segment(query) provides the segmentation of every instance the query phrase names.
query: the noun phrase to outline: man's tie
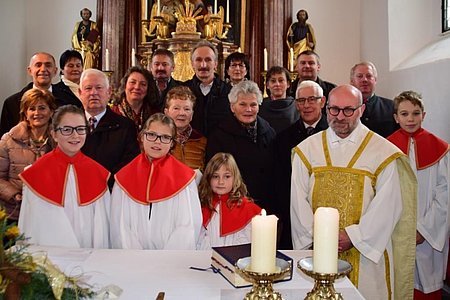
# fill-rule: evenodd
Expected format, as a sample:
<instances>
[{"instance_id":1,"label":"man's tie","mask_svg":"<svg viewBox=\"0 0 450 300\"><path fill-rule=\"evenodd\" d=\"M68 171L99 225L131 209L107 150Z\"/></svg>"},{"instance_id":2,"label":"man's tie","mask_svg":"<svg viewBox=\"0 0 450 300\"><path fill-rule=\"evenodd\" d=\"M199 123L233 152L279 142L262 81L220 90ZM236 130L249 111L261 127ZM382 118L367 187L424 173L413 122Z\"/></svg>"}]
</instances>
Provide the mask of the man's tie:
<instances>
[{"instance_id":1,"label":"man's tie","mask_svg":"<svg viewBox=\"0 0 450 300\"><path fill-rule=\"evenodd\" d=\"M91 117L90 116L89 121L90 132L93 132L96 126L97 120L95 117Z\"/></svg>"},{"instance_id":2,"label":"man's tie","mask_svg":"<svg viewBox=\"0 0 450 300\"><path fill-rule=\"evenodd\" d=\"M161 95L162 93L167 87L167 81L165 80L158 80L157 83L159 92L160 92Z\"/></svg>"},{"instance_id":3,"label":"man's tie","mask_svg":"<svg viewBox=\"0 0 450 300\"><path fill-rule=\"evenodd\" d=\"M306 132L309 137L311 135L314 134L315 128L311 126L309 126L306 128Z\"/></svg>"}]
</instances>

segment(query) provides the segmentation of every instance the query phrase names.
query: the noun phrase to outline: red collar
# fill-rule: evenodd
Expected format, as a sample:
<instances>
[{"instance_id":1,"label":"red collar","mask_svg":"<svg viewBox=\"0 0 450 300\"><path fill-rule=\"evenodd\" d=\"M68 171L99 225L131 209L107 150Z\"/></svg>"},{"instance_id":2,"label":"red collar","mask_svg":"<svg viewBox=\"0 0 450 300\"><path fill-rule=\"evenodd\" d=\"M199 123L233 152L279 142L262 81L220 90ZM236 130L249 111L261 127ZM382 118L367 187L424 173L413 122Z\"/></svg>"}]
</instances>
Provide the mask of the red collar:
<instances>
[{"instance_id":1,"label":"red collar","mask_svg":"<svg viewBox=\"0 0 450 300\"><path fill-rule=\"evenodd\" d=\"M262 209L254 203L249 201L246 197L242 197L242 203L238 207L235 202L229 208L227 205L227 201L229 197L229 194L221 196L214 194L213 201L213 207L217 207L218 204L220 204L220 236L225 236L237 232L245 227L251 220L255 215L259 215ZM206 207L202 207L203 221L203 226L206 228L209 223L214 212L210 210Z\"/></svg>"},{"instance_id":2,"label":"red collar","mask_svg":"<svg viewBox=\"0 0 450 300\"><path fill-rule=\"evenodd\" d=\"M416 166L417 170L421 170L433 165L441 159L449 150L449 144L431 133L422 128L411 134L401 129L399 129L390 136L387 139L393 143L402 150L405 154L409 154L410 141L411 137L414 141Z\"/></svg>"},{"instance_id":3,"label":"red collar","mask_svg":"<svg viewBox=\"0 0 450 300\"><path fill-rule=\"evenodd\" d=\"M195 176L195 172L191 169L170 155L154 160L151 163L144 152L134 159L127 165L120 170L115 176L116 182L127 194L130 198L139 203L146 205L150 203L158 202L166 200L176 195L194 180Z\"/></svg>"},{"instance_id":4,"label":"red collar","mask_svg":"<svg viewBox=\"0 0 450 300\"><path fill-rule=\"evenodd\" d=\"M23 182L38 195L45 200L53 204L60 206L64 206L65 191L69 169L69 165L72 165L75 174L78 202L81 207L92 203L102 196L108 190L107 183L110 174L104 167L85 155L79 152L73 157L69 157L58 148L56 149L43 156L35 162L32 166L28 168L19 175Z\"/></svg>"}]
</instances>

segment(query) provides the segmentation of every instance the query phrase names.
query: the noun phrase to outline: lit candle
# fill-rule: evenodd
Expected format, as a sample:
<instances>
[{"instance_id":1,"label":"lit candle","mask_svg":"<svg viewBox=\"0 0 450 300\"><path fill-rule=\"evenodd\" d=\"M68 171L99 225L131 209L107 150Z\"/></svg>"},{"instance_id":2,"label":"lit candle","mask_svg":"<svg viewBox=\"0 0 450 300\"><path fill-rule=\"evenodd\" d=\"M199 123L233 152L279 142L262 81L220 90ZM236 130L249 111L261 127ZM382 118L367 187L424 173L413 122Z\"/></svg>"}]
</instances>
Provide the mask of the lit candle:
<instances>
[{"instance_id":1,"label":"lit candle","mask_svg":"<svg viewBox=\"0 0 450 300\"><path fill-rule=\"evenodd\" d=\"M277 224L278 218L274 215L266 216L266 211L262 208L261 215L254 216L251 222L252 226L252 231L251 235L252 239L251 246L251 271L261 273L272 273L276 271L276 265L275 261L276 257L276 246Z\"/></svg>"},{"instance_id":2,"label":"lit candle","mask_svg":"<svg viewBox=\"0 0 450 300\"><path fill-rule=\"evenodd\" d=\"M318 207L314 215L314 231L313 235L314 239L313 264L313 271L319 273L337 273L338 259L338 246L339 224L339 213L337 209L328 207Z\"/></svg>"},{"instance_id":3,"label":"lit candle","mask_svg":"<svg viewBox=\"0 0 450 300\"><path fill-rule=\"evenodd\" d=\"M268 69L268 53L266 48L264 48L264 71L267 71Z\"/></svg>"},{"instance_id":4,"label":"lit candle","mask_svg":"<svg viewBox=\"0 0 450 300\"><path fill-rule=\"evenodd\" d=\"M105 51L105 71L109 71L110 69L110 56L109 51L107 48Z\"/></svg>"},{"instance_id":5,"label":"lit candle","mask_svg":"<svg viewBox=\"0 0 450 300\"><path fill-rule=\"evenodd\" d=\"M131 57L131 66L136 66L136 55L135 48L132 48Z\"/></svg>"},{"instance_id":6,"label":"lit candle","mask_svg":"<svg viewBox=\"0 0 450 300\"><path fill-rule=\"evenodd\" d=\"M215 0L214 3L214 14L217 14L217 0Z\"/></svg>"},{"instance_id":7,"label":"lit candle","mask_svg":"<svg viewBox=\"0 0 450 300\"><path fill-rule=\"evenodd\" d=\"M293 72L294 70L294 52L293 48L290 48L290 71Z\"/></svg>"},{"instance_id":8,"label":"lit candle","mask_svg":"<svg viewBox=\"0 0 450 300\"><path fill-rule=\"evenodd\" d=\"M226 5L226 23L229 23L229 8L230 10L229 5L229 0L227 0Z\"/></svg>"},{"instance_id":9,"label":"lit candle","mask_svg":"<svg viewBox=\"0 0 450 300\"><path fill-rule=\"evenodd\" d=\"M157 16L160 16L161 9L160 0L157 0Z\"/></svg>"}]
</instances>

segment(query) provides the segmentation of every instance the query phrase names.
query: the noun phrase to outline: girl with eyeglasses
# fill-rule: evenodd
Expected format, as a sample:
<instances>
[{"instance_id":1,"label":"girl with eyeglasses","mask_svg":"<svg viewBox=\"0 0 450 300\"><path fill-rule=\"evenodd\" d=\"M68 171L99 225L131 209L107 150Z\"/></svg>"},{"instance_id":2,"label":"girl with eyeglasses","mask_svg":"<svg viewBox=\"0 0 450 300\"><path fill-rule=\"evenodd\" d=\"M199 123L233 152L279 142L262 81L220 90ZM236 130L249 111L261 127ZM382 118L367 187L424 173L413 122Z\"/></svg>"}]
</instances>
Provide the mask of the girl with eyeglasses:
<instances>
[{"instance_id":1,"label":"girl with eyeglasses","mask_svg":"<svg viewBox=\"0 0 450 300\"><path fill-rule=\"evenodd\" d=\"M113 248L134 249L166 249L170 250L181 249L187 249L194 250L200 233L202 218L194 171L173 157L169 152L173 146L176 135L176 127L174 121L169 117L161 113L156 113L147 120L139 136L144 152L115 174L115 184L112 192L111 215L111 240Z\"/></svg>"},{"instance_id":2,"label":"girl with eyeglasses","mask_svg":"<svg viewBox=\"0 0 450 300\"><path fill-rule=\"evenodd\" d=\"M53 117L52 136L57 143L57 148L42 157L30 167L19 175L24 183L23 194L23 201L19 219L19 225L20 231L30 238L31 243L39 245L79 248L109 248L109 223L108 215L110 196L107 184L110 173L102 166L82 153L80 149L84 144L88 130L88 125L83 110L73 105L66 105L57 109Z\"/></svg>"}]
</instances>

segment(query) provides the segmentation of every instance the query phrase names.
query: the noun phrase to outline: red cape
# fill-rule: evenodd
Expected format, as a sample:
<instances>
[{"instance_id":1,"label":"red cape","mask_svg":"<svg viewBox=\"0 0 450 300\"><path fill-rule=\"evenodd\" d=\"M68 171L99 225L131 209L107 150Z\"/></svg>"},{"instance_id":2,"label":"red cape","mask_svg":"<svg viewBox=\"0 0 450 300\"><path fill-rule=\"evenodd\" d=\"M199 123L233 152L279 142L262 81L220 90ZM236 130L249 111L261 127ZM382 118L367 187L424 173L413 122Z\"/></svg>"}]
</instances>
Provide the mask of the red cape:
<instances>
[{"instance_id":1,"label":"red cape","mask_svg":"<svg viewBox=\"0 0 450 300\"><path fill-rule=\"evenodd\" d=\"M78 202L80 206L89 205L102 196L108 189L107 183L110 173L102 166L95 161L80 152L73 157L69 157L58 148L39 158L31 167L25 170L19 175L23 182L35 193L45 200L53 204L60 206L64 206L65 191L69 169L69 165L73 165L77 190Z\"/></svg>"},{"instance_id":2,"label":"red cape","mask_svg":"<svg viewBox=\"0 0 450 300\"><path fill-rule=\"evenodd\" d=\"M387 138L390 141L402 150L405 154L409 154L410 139L414 139L416 167L419 170L424 169L437 163L449 150L449 144L431 133L422 128L421 128L412 134L411 134L402 129L399 129Z\"/></svg>"},{"instance_id":3,"label":"red cape","mask_svg":"<svg viewBox=\"0 0 450 300\"><path fill-rule=\"evenodd\" d=\"M168 199L176 195L194 180L195 176L195 172L191 169L170 155L154 160L151 163L144 152L134 159L127 165L120 170L115 176L116 182L125 192L132 199L137 202L145 205L151 203L163 201Z\"/></svg>"},{"instance_id":4,"label":"red cape","mask_svg":"<svg viewBox=\"0 0 450 300\"><path fill-rule=\"evenodd\" d=\"M240 206L237 206L234 202L230 209L227 205L229 194L221 196L215 194L213 198L213 207L216 207L220 200L220 236L225 236L237 232L245 227L251 220L255 215L259 215L261 211L260 207L254 203L249 201L246 197L242 197L242 202ZM206 228L210 221L213 213L216 212L210 210L206 207L202 207L203 221L203 226Z\"/></svg>"}]
</instances>

